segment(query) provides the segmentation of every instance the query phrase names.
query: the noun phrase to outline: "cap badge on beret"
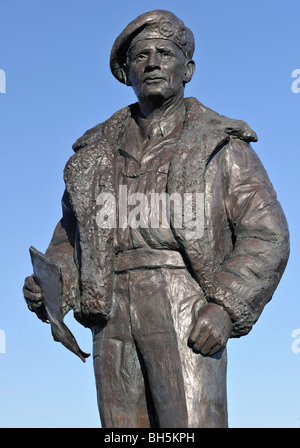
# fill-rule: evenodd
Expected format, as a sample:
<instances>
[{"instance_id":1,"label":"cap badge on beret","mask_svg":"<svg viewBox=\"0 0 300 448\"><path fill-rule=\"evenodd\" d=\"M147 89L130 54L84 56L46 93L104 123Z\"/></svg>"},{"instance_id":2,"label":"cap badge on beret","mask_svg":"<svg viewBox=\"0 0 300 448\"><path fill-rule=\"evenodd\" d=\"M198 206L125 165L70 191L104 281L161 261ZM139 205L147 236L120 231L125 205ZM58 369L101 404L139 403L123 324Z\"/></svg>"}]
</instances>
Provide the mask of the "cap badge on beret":
<instances>
[{"instance_id":1,"label":"cap badge on beret","mask_svg":"<svg viewBox=\"0 0 300 448\"><path fill-rule=\"evenodd\" d=\"M158 25L158 29L159 31L164 37L169 38L174 35L175 38L180 45L185 45L186 43L185 27L181 21L179 25L175 25L175 24L168 20L165 20L165 18L162 18L159 23Z\"/></svg>"}]
</instances>

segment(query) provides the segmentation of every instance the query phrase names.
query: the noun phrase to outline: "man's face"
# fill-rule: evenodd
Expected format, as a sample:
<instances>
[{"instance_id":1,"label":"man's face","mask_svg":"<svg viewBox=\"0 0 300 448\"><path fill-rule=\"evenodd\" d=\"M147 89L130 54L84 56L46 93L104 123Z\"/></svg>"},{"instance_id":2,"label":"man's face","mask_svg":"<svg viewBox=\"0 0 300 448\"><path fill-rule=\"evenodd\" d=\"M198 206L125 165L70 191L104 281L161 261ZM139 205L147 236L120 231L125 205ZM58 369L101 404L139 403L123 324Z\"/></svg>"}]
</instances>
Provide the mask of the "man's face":
<instances>
[{"instance_id":1,"label":"man's face","mask_svg":"<svg viewBox=\"0 0 300 448\"><path fill-rule=\"evenodd\" d=\"M137 42L130 51L128 58L127 84L131 85L139 100L145 100L151 97L161 97L164 101L177 94L179 90L184 88L184 83L189 81L186 76L188 61L176 44L168 40L162 39L149 39Z\"/></svg>"}]
</instances>

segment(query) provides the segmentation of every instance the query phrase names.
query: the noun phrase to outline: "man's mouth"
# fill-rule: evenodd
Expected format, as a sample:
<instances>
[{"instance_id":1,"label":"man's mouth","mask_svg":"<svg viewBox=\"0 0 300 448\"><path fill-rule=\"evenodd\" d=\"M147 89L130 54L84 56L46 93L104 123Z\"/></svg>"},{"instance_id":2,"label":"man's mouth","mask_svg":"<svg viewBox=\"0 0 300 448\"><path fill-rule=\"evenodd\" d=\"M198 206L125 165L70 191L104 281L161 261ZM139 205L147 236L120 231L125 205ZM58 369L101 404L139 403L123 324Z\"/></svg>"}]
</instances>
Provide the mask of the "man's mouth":
<instances>
[{"instance_id":1,"label":"man's mouth","mask_svg":"<svg viewBox=\"0 0 300 448\"><path fill-rule=\"evenodd\" d=\"M165 80L165 78L160 76L147 76L144 80L145 83L155 83Z\"/></svg>"}]
</instances>

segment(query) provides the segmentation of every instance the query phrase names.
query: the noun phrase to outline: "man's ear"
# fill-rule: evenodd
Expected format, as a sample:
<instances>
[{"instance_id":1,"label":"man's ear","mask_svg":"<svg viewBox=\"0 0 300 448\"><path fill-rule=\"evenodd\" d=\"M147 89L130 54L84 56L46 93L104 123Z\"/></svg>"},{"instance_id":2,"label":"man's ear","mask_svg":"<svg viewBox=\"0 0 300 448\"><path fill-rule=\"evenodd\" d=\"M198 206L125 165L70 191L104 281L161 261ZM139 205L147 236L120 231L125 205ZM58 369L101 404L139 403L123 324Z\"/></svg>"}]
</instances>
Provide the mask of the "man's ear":
<instances>
[{"instance_id":1,"label":"man's ear","mask_svg":"<svg viewBox=\"0 0 300 448\"><path fill-rule=\"evenodd\" d=\"M126 66L123 66L125 67L119 68L119 77L121 82L128 86L130 86L131 85L128 79L127 73Z\"/></svg>"},{"instance_id":2,"label":"man's ear","mask_svg":"<svg viewBox=\"0 0 300 448\"><path fill-rule=\"evenodd\" d=\"M188 60L186 63L186 70L183 81L186 83L190 82L193 76L195 69L195 62L192 60Z\"/></svg>"}]
</instances>

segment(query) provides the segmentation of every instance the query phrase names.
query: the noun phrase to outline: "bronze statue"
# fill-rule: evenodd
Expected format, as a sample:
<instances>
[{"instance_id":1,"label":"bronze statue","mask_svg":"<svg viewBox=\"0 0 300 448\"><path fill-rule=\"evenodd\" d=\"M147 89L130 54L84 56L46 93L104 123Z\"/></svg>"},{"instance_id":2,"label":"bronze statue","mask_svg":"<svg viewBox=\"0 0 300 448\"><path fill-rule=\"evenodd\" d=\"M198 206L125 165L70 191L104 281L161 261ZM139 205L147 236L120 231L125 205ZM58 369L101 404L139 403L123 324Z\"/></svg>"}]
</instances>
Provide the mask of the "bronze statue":
<instances>
[{"instance_id":1,"label":"bronze statue","mask_svg":"<svg viewBox=\"0 0 300 448\"><path fill-rule=\"evenodd\" d=\"M191 81L196 66L193 60L194 40L192 32L171 12L158 10L143 14L130 23L116 40L112 48L110 64L112 72L118 81L133 88L139 102L119 111L106 121L87 131L73 146L75 152L66 165L64 172L66 188L62 201L63 215L45 255L60 266L63 285L63 314L72 309L77 320L92 331L94 364L100 414L103 427L158 427L162 428L207 427L227 427L226 368L226 343L230 337L241 337L249 332L273 294L285 269L289 252L289 236L286 220L271 183L258 157L249 144L258 140L257 136L245 122L220 115L193 98L184 98L185 84ZM48 320L37 276L25 279L24 295L30 308L43 320Z\"/></svg>"}]
</instances>

